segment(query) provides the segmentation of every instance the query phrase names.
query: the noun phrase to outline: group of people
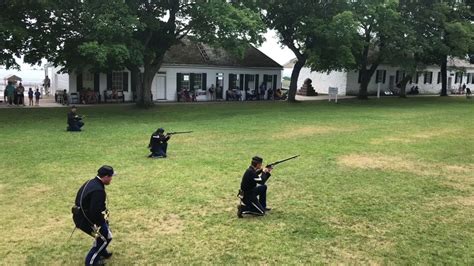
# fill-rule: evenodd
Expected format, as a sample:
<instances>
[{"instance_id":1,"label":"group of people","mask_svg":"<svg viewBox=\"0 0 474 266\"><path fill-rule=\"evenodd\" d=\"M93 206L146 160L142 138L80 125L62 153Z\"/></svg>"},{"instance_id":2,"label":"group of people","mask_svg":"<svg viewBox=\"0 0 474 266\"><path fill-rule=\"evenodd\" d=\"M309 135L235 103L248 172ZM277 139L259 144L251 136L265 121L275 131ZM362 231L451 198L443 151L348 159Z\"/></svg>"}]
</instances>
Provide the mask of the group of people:
<instances>
[{"instance_id":1,"label":"group of people","mask_svg":"<svg viewBox=\"0 0 474 266\"><path fill-rule=\"evenodd\" d=\"M232 87L225 91L225 95L224 99L227 101L238 101L247 100L251 101L260 100L285 100L286 98L284 94L280 88L275 90L272 88L267 89L265 84L263 82L259 88L253 90L248 88L244 91L238 86ZM182 88L178 90L178 102L193 102L197 100L196 92L192 90L186 88ZM223 89L221 85L217 87L213 84L207 89L208 95L208 99L212 101L222 99Z\"/></svg>"},{"instance_id":2,"label":"group of people","mask_svg":"<svg viewBox=\"0 0 474 266\"><path fill-rule=\"evenodd\" d=\"M454 91L455 94L461 94L461 95L465 94L466 96L466 97L470 98L472 93L471 92L470 88L467 87L465 83L462 85L460 84L457 91L458 92Z\"/></svg>"},{"instance_id":3,"label":"group of people","mask_svg":"<svg viewBox=\"0 0 474 266\"><path fill-rule=\"evenodd\" d=\"M419 94L419 90L418 86L413 86L409 89L411 90L406 94L413 95L417 95Z\"/></svg>"},{"instance_id":4,"label":"group of people","mask_svg":"<svg viewBox=\"0 0 474 266\"><path fill-rule=\"evenodd\" d=\"M112 166L104 165L99 168L95 177L85 182L79 189L76 194L74 204L71 210L74 226L95 239L94 244L85 257L85 265L96 265L103 262L111 257L113 253L106 249L112 240L112 233L109 227L107 201L105 186L110 185L112 178L116 174ZM241 181L238 195L240 202L237 208L237 217L242 218L246 215L262 216L272 209L267 206L266 196L267 192L267 187L266 183L271 176L272 166L262 167L263 163L263 158L256 156L251 159L250 167L244 173ZM167 158L167 153L168 143L172 134L185 133L190 132L174 132L165 134L164 128L158 128L151 136L149 146L151 153L148 157L155 158ZM84 124L79 122L81 117L76 113L77 109L73 106L68 114L68 121L69 127L80 129Z\"/></svg>"},{"instance_id":5,"label":"group of people","mask_svg":"<svg viewBox=\"0 0 474 266\"><path fill-rule=\"evenodd\" d=\"M15 87L13 81L8 81L8 83L5 89L4 94L4 101L10 105L25 106L25 101L24 97L25 89L21 82ZM29 88L28 92L29 106L34 106L34 105L38 106L41 94L37 88L34 92L32 88Z\"/></svg>"},{"instance_id":6,"label":"group of people","mask_svg":"<svg viewBox=\"0 0 474 266\"><path fill-rule=\"evenodd\" d=\"M196 101L196 96L195 91L184 88L181 88L178 92L178 102L192 102Z\"/></svg>"},{"instance_id":7,"label":"group of people","mask_svg":"<svg viewBox=\"0 0 474 266\"><path fill-rule=\"evenodd\" d=\"M223 88L224 87L220 86L215 87L213 83L210 88L208 90L211 102L217 99L222 99L223 92Z\"/></svg>"}]
</instances>

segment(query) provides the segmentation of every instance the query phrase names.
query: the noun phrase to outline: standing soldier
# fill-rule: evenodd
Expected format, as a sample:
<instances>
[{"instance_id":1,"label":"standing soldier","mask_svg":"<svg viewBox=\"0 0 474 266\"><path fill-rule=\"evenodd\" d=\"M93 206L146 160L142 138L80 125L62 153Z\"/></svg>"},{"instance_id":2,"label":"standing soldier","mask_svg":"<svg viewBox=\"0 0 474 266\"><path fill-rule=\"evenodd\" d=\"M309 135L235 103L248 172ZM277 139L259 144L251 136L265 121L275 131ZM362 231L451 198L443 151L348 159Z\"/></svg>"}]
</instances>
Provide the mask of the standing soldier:
<instances>
[{"instance_id":1,"label":"standing soldier","mask_svg":"<svg viewBox=\"0 0 474 266\"><path fill-rule=\"evenodd\" d=\"M263 159L260 157L256 156L252 158L251 164L244 174L241 183L241 187L239 192L239 196L241 201L238 207L237 216L242 219L242 214L250 214L262 216L266 213L265 212L271 210L266 205L266 195L267 187L265 183L271 176L272 167L270 166L265 167L262 172L262 167Z\"/></svg>"},{"instance_id":2,"label":"standing soldier","mask_svg":"<svg viewBox=\"0 0 474 266\"><path fill-rule=\"evenodd\" d=\"M75 204L72 209L73 216L73 220L77 228L96 239L93 246L85 258L85 265L96 265L100 260L110 258L113 254L107 251L107 247L110 243L112 239L112 235L109 229L108 217L108 211L106 205L106 198L105 185L109 185L114 175L114 169L110 166L105 165L98 169L98 173L96 177L86 182L79 190L76 195Z\"/></svg>"},{"instance_id":3,"label":"standing soldier","mask_svg":"<svg viewBox=\"0 0 474 266\"><path fill-rule=\"evenodd\" d=\"M152 135L149 143L148 148L150 148L151 154L147 157L152 158L166 158L167 156L167 151L168 141L171 137L171 135L167 134L168 135L164 135L164 129L162 128L158 128Z\"/></svg>"}]
</instances>

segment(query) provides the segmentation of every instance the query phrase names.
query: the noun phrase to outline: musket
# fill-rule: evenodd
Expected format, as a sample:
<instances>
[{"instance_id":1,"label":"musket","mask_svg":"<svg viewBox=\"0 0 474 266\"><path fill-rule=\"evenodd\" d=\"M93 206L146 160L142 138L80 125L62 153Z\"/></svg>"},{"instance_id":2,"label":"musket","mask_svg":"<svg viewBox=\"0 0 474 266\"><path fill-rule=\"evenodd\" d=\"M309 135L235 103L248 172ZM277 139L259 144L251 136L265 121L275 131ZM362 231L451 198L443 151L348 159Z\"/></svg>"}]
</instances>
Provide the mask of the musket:
<instances>
[{"instance_id":1,"label":"musket","mask_svg":"<svg viewBox=\"0 0 474 266\"><path fill-rule=\"evenodd\" d=\"M300 156L301 155L296 155L285 159L270 163L271 164L267 164L265 168L272 168L277 165L281 163L286 162L286 161L294 159ZM264 170L262 169L261 169L257 171L257 174L259 174Z\"/></svg>"},{"instance_id":2,"label":"musket","mask_svg":"<svg viewBox=\"0 0 474 266\"><path fill-rule=\"evenodd\" d=\"M286 162L286 161L294 159L300 156L301 155L296 155L285 159L274 162L266 165L266 168L272 168L277 165L281 163Z\"/></svg>"},{"instance_id":3,"label":"musket","mask_svg":"<svg viewBox=\"0 0 474 266\"><path fill-rule=\"evenodd\" d=\"M165 135L169 135L182 134L192 133L194 131L183 131L181 132L169 132Z\"/></svg>"}]
</instances>

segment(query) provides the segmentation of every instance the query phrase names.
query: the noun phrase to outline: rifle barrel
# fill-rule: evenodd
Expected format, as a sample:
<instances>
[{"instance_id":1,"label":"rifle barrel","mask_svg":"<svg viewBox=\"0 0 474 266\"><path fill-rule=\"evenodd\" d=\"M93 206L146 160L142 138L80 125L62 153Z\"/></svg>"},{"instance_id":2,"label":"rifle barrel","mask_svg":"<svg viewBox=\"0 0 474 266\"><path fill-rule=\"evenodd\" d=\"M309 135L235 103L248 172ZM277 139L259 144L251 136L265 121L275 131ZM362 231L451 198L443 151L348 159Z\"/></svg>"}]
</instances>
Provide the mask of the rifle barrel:
<instances>
[{"instance_id":1,"label":"rifle barrel","mask_svg":"<svg viewBox=\"0 0 474 266\"><path fill-rule=\"evenodd\" d=\"M168 135L181 134L191 133L194 131L183 131L181 132L171 132L167 133Z\"/></svg>"},{"instance_id":2,"label":"rifle barrel","mask_svg":"<svg viewBox=\"0 0 474 266\"><path fill-rule=\"evenodd\" d=\"M270 166L271 166L279 164L284 162L290 160L294 159L300 156L301 155L296 155L285 159L274 162L270 164L267 165Z\"/></svg>"}]
</instances>

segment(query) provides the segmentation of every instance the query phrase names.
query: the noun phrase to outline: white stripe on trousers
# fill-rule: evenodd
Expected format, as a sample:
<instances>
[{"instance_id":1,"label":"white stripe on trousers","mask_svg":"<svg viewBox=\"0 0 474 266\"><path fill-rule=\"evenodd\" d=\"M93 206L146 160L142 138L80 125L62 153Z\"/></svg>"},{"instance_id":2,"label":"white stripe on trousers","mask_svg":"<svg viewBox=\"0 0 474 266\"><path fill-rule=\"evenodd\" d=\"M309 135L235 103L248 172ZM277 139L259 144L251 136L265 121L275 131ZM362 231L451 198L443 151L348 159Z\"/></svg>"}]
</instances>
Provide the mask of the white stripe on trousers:
<instances>
[{"instance_id":1,"label":"white stripe on trousers","mask_svg":"<svg viewBox=\"0 0 474 266\"><path fill-rule=\"evenodd\" d=\"M100 234L99 234L101 239L103 240L103 244L101 246L94 254L91 259L89 264L92 265L93 265L93 263L95 259L102 250L107 244L108 243L106 238Z\"/></svg>"},{"instance_id":2,"label":"white stripe on trousers","mask_svg":"<svg viewBox=\"0 0 474 266\"><path fill-rule=\"evenodd\" d=\"M260 209L259 208L254 202L251 202L254 207L259 211L262 213L260 214L265 214L263 213L265 212Z\"/></svg>"}]
</instances>

